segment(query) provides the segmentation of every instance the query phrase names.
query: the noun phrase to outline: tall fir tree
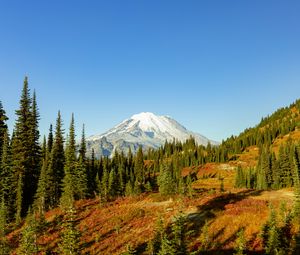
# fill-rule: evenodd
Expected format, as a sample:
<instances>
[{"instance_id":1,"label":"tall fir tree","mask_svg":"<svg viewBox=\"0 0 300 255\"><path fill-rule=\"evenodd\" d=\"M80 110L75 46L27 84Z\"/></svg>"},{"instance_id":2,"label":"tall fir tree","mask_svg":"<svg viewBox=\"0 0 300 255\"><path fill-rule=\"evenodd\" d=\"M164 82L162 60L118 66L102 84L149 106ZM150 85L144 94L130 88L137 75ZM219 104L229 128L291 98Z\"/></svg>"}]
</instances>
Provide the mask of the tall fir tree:
<instances>
[{"instance_id":1,"label":"tall fir tree","mask_svg":"<svg viewBox=\"0 0 300 255\"><path fill-rule=\"evenodd\" d=\"M6 121L8 120L8 116L7 118L6 113L4 109L3 108L2 102L0 100L0 158L1 160L2 149L4 141L4 136L7 131L7 126Z\"/></svg>"},{"instance_id":2,"label":"tall fir tree","mask_svg":"<svg viewBox=\"0 0 300 255\"><path fill-rule=\"evenodd\" d=\"M72 207L73 207L73 203L75 198L75 193L77 188L76 185L76 170L77 164L76 153L75 132L74 120L74 116L72 113L72 116L69 131L65 155L66 155L66 159L64 169L64 173L65 171L62 187L61 206L66 210L67 210Z\"/></svg>"},{"instance_id":3,"label":"tall fir tree","mask_svg":"<svg viewBox=\"0 0 300 255\"><path fill-rule=\"evenodd\" d=\"M64 132L62 126L62 121L60 112L58 112L58 116L56 121L55 134L51 152L49 159L49 167L48 171L51 184L51 186L49 192L50 202L50 206L53 207L57 206L59 204L59 200L61 196L62 190L61 191L63 176L64 178L64 165L65 161L64 148L64 138L63 136Z\"/></svg>"},{"instance_id":4,"label":"tall fir tree","mask_svg":"<svg viewBox=\"0 0 300 255\"><path fill-rule=\"evenodd\" d=\"M290 163L289 156L288 151L287 153L287 148L282 145L279 149L279 165L280 177L281 187L290 187L292 184L292 175L293 177L292 170L293 168Z\"/></svg>"},{"instance_id":5,"label":"tall fir tree","mask_svg":"<svg viewBox=\"0 0 300 255\"><path fill-rule=\"evenodd\" d=\"M63 227L61 234L61 241L59 245L60 250L60 254L67 255L77 255L81 254L80 251L80 233L77 229L75 225L75 219L76 221L75 215L76 211L75 211L74 207L71 207L67 212L64 218Z\"/></svg>"},{"instance_id":6,"label":"tall fir tree","mask_svg":"<svg viewBox=\"0 0 300 255\"><path fill-rule=\"evenodd\" d=\"M49 208L49 191L51 184L50 179L48 173L48 167L49 163L48 158L49 153L47 149L46 152L45 159L43 159L43 162L41 171L38 183L37 191L35 197L36 197L35 202L35 207L39 215L44 215L44 214Z\"/></svg>"},{"instance_id":7,"label":"tall fir tree","mask_svg":"<svg viewBox=\"0 0 300 255\"><path fill-rule=\"evenodd\" d=\"M144 184L144 166L143 153L141 145L138 150L135 158L134 167L134 171L135 177L138 182L140 185Z\"/></svg>"},{"instance_id":8,"label":"tall fir tree","mask_svg":"<svg viewBox=\"0 0 300 255\"><path fill-rule=\"evenodd\" d=\"M14 177L12 171L11 150L10 142L9 139L8 130L5 131L2 150L2 155L0 163L0 196L6 203L7 214L7 218L9 221L13 219L15 207L15 203L16 187L12 184L14 184L13 181Z\"/></svg>"},{"instance_id":9,"label":"tall fir tree","mask_svg":"<svg viewBox=\"0 0 300 255\"><path fill-rule=\"evenodd\" d=\"M1 202L0 209L0 255L8 255L10 252L10 247L8 241L6 237L7 225L7 208L4 200L3 197Z\"/></svg>"},{"instance_id":10,"label":"tall fir tree","mask_svg":"<svg viewBox=\"0 0 300 255\"><path fill-rule=\"evenodd\" d=\"M163 195L171 195L176 193L176 182L173 177L172 174L170 166L166 164L165 164L161 166L161 170L159 175L158 178L159 192Z\"/></svg>"},{"instance_id":11,"label":"tall fir tree","mask_svg":"<svg viewBox=\"0 0 300 255\"><path fill-rule=\"evenodd\" d=\"M25 215L33 201L34 196L36 189L39 172L40 156L38 124L39 115L38 112L35 94L33 100L30 96L30 92L28 86L28 80L26 76L25 78L20 103L20 107L16 112L17 118L15 125L12 147L12 169L14 176L15 185L17 186L18 181L22 181L22 189L21 215ZM17 198L20 199L21 195Z\"/></svg>"},{"instance_id":12,"label":"tall fir tree","mask_svg":"<svg viewBox=\"0 0 300 255\"><path fill-rule=\"evenodd\" d=\"M47 149L48 155L50 155L52 150L54 140L53 135L53 129L52 124L50 124L48 137L47 144Z\"/></svg>"},{"instance_id":13,"label":"tall fir tree","mask_svg":"<svg viewBox=\"0 0 300 255\"><path fill-rule=\"evenodd\" d=\"M88 177L87 172L86 151L86 145L85 134L84 125L83 127L81 141L80 147L79 150L79 158L77 162L76 167L74 174L75 182L74 181L75 187L75 195L78 199L82 199L87 197L88 195Z\"/></svg>"}]
</instances>

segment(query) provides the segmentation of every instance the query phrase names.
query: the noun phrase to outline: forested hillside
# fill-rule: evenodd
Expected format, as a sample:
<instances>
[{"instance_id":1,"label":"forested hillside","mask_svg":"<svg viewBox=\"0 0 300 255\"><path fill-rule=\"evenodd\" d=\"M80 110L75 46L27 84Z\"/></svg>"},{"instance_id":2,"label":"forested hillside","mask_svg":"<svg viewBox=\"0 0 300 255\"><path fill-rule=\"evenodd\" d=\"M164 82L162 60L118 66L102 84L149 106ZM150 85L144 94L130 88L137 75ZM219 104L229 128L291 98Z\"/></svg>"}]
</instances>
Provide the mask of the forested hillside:
<instances>
[{"instance_id":1,"label":"forested hillside","mask_svg":"<svg viewBox=\"0 0 300 255\"><path fill-rule=\"evenodd\" d=\"M27 77L25 78L13 132L9 134L4 107L0 103L0 195L1 201L0 242L0 254L190 254L245 254L290 254L299 252L300 181L300 100L262 119L256 127L247 129L239 135L230 137L218 146L206 145L197 145L193 137L183 143L175 140L166 142L160 149L143 151L141 147L135 155L130 150L127 155L116 151L113 157L96 159L93 152L91 158L86 158L86 143L85 132L83 126L80 144L76 144L74 114L71 119L68 129L63 126L63 122L59 111L54 128L50 124L48 137L40 138L38 101L36 93L30 94ZM280 195L283 190L282 200L286 202L280 205L279 201L266 195L271 194ZM228 230L228 222L239 219L234 230ZM248 220L252 217L260 217L255 226ZM244 222L239 217L249 217Z\"/></svg>"}]
</instances>

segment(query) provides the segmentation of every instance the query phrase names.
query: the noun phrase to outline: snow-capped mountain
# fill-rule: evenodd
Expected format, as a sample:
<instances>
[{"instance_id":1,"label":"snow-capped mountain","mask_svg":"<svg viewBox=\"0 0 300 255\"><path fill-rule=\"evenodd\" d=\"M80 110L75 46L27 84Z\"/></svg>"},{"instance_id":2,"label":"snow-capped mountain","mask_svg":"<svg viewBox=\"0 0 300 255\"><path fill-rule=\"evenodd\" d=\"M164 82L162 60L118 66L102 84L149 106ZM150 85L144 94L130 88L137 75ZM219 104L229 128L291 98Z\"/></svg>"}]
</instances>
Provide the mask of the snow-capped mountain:
<instances>
[{"instance_id":1,"label":"snow-capped mountain","mask_svg":"<svg viewBox=\"0 0 300 255\"><path fill-rule=\"evenodd\" d=\"M134 154L141 145L145 150L149 148L158 148L165 143L166 140L171 141L175 138L176 139L183 142L191 136L193 136L198 144L208 145L206 144L209 142L214 145L219 144L201 135L190 131L169 116L158 116L149 112L142 112L142 113L133 115L131 118L125 120L118 125L104 133L105 134L91 136L87 140L88 155L90 155L93 148L96 157L113 155L114 151L122 151L127 153L130 147Z\"/></svg>"}]
</instances>

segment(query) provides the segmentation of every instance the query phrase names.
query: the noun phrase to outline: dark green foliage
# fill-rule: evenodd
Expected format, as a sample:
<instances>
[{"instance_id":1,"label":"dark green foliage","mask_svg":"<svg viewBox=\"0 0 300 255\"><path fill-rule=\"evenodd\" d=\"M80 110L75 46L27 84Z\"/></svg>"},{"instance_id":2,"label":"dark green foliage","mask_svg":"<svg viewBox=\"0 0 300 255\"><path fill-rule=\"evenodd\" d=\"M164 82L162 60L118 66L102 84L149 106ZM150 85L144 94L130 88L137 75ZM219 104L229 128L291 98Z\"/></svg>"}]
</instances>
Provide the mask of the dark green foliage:
<instances>
[{"instance_id":1,"label":"dark green foliage","mask_svg":"<svg viewBox=\"0 0 300 255\"><path fill-rule=\"evenodd\" d=\"M0 255L8 255L10 250L10 247L8 241L6 237L7 225L7 210L4 199L3 198L1 202L0 213Z\"/></svg>"},{"instance_id":2,"label":"dark green foliage","mask_svg":"<svg viewBox=\"0 0 300 255\"><path fill-rule=\"evenodd\" d=\"M7 126L6 121L8 120L8 116L7 118L6 113L4 109L3 108L1 100L0 102L0 160L1 158L1 157L3 149L4 137L7 132Z\"/></svg>"},{"instance_id":3,"label":"dark green foliage","mask_svg":"<svg viewBox=\"0 0 300 255\"><path fill-rule=\"evenodd\" d=\"M39 116L36 101L35 92L32 100L30 96L28 85L27 77L25 77L24 84L20 101L20 108L16 111L17 119L16 121L12 146L12 170L14 174L15 187L17 186L17 182L22 180L22 188L21 215L25 215L30 205L32 204L37 185L40 169L40 159L41 153L39 145L39 137L38 124ZM22 175L22 179L18 178Z\"/></svg>"},{"instance_id":4,"label":"dark green foliage","mask_svg":"<svg viewBox=\"0 0 300 255\"><path fill-rule=\"evenodd\" d=\"M62 190L63 190L61 198L61 205L66 211L73 207L73 203L75 198L75 191L77 191L77 185L76 170L77 162L76 157L75 136L74 119L73 115L72 115L68 138L67 142L66 153L66 159L64 168L64 172L65 172L63 181L62 186Z\"/></svg>"},{"instance_id":5,"label":"dark green foliage","mask_svg":"<svg viewBox=\"0 0 300 255\"><path fill-rule=\"evenodd\" d=\"M289 147L287 146L285 147L281 146L279 150L279 163L280 179L281 187L288 187L292 186L292 175L293 177L292 171L293 167L291 166L289 156Z\"/></svg>"},{"instance_id":6,"label":"dark green foliage","mask_svg":"<svg viewBox=\"0 0 300 255\"><path fill-rule=\"evenodd\" d=\"M0 163L0 198L7 202L6 203L7 214L7 218L9 221L13 219L14 214L15 210L15 204L16 188L14 184L14 176L12 172L12 167L11 148L8 134L8 130L4 133L4 137L2 149L2 155Z\"/></svg>"},{"instance_id":7,"label":"dark green foliage","mask_svg":"<svg viewBox=\"0 0 300 255\"><path fill-rule=\"evenodd\" d=\"M163 195L171 195L176 193L176 183L172 175L172 171L170 165L166 164L165 164L163 165L162 165L160 173L158 178L159 192Z\"/></svg>"},{"instance_id":8,"label":"dark green foliage","mask_svg":"<svg viewBox=\"0 0 300 255\"><path fill-rule=\"evenodd\" d=\"M61 188L62 186L62 182L64 175L64 165L65 161L64 148L64 140L63 135L62 122L60 112L58 112L58 116L56 122L54 142L53 143L51 153L49 159L49 168L48 166L49 182L51 183L49 191L50 204L50 208L58 205L59 204L59 200L62 192Z\"/></svg>"},{"instance_id":9,"label":"dark green foliage","mask_svg":"<svg viewBox=\"0 0 300 255\"><path fill-rule=\"evenodd\" d=\"M143 184L144 182L144 165L143 154L142 147L139 147L137 154L135 158L134 171L135 177L138 183Z\"/></svg>"},{"instance_id":10,"label":"dark green foliage","mask_svg":"<svg viewBox=\"0 0 300 255\"><path fill-rule=\"evenodd\" d=\"M49 152L47 150L46 152L45 158L43 161L42 167L38 183L38 187L37 189L35 202L35 206L40 215L43 215L49 208L49 199L50 201L49 192L51 183L51 179L49 178L48 169L49 164L48 163L48 156Z\"/></svg>"},{"instance_id":11,"label":"dark green foliage","mask_svg":"<svg viewBox=\"0 0 300 255\"><path fill-rule=\"evenodd\" d=\"M53 131L52 124L50 124L49 132L48 136L47 145L47 151L50 156L52 150L54 138L53 137Z\"/></svg>"},{"instance_id":12,"label":"dark green foliage","mask_svg":"<svg viewBox=\"0 0 300 255\"><path fill-rule=\"evenodd\" d=\"M240 188L245 187L246 179L244 175L244 173L242 168L240 165L237 167L235 180L235 186L236 188Z\"/></svg>"},{"instance_id":13,"label":"dark green foliage","mask_svg":"<svg viewBox=\"0 0 300 255\"><path fill-rule=\"evenodd\" d=\"M67 255L79 255L80 253L81 248L80 243L80 238L81 234L77 229L75 223L76 220L75 215L76 211L72 206L67 212L65 216L62 228L61 240L59 246L60 250L60 254Z\"/></svg>"},{"instance_id":14,"label":"dark green foliage","mask_svg":"<svg viewBox=\"0 0 300 255\"><path fill-rule=\"evenodd\" d=\"M21 174L19 174L17 183L16 198L16 204L15 209L16 207L16 212L15 217L16 223L18 226L21 222L21 216L22 211L23 191L23 175Z\"/></svg>"},{"instance_id":15,"label":"dark green foliage","mask_svg":"<svg viewBox=\"0 0 300 255\"><path fill-rule=\"evenodd\" d=\"M75 184L75 188L74 192L75 198L80 199L86 198L88 195L88 176L87 172L86 151L86 144L84 126L83 126L81 142L79 152L79 158L76 164L76 169L75 169L73 178L75 179L74 186Z\"/></svg>"}]
</instances>

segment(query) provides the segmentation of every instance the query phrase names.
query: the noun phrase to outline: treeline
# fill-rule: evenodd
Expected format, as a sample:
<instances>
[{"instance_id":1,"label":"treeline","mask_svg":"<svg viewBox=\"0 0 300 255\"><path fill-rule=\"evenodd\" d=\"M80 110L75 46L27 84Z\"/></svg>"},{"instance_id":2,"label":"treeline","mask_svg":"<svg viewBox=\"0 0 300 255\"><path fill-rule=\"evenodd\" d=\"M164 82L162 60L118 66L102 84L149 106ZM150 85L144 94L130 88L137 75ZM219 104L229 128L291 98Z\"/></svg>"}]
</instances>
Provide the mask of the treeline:
<instances>
[{"instance_id":1,"label":"treeline","mask_svg":"<svg viewBox=\"0 0 300 255\"><path fill-rule=\"evenodd\" d=\"M237 170L235 186L240 187L262 189L277 189L294 186L299 181L300 165L300 145L296 144L289 140L288 142L280 146L277 155L275 153L272 146L263 146L260 150L259 157L257 165L255 169L243 169L239 166Z\"/></svg>"}]
</instances>

